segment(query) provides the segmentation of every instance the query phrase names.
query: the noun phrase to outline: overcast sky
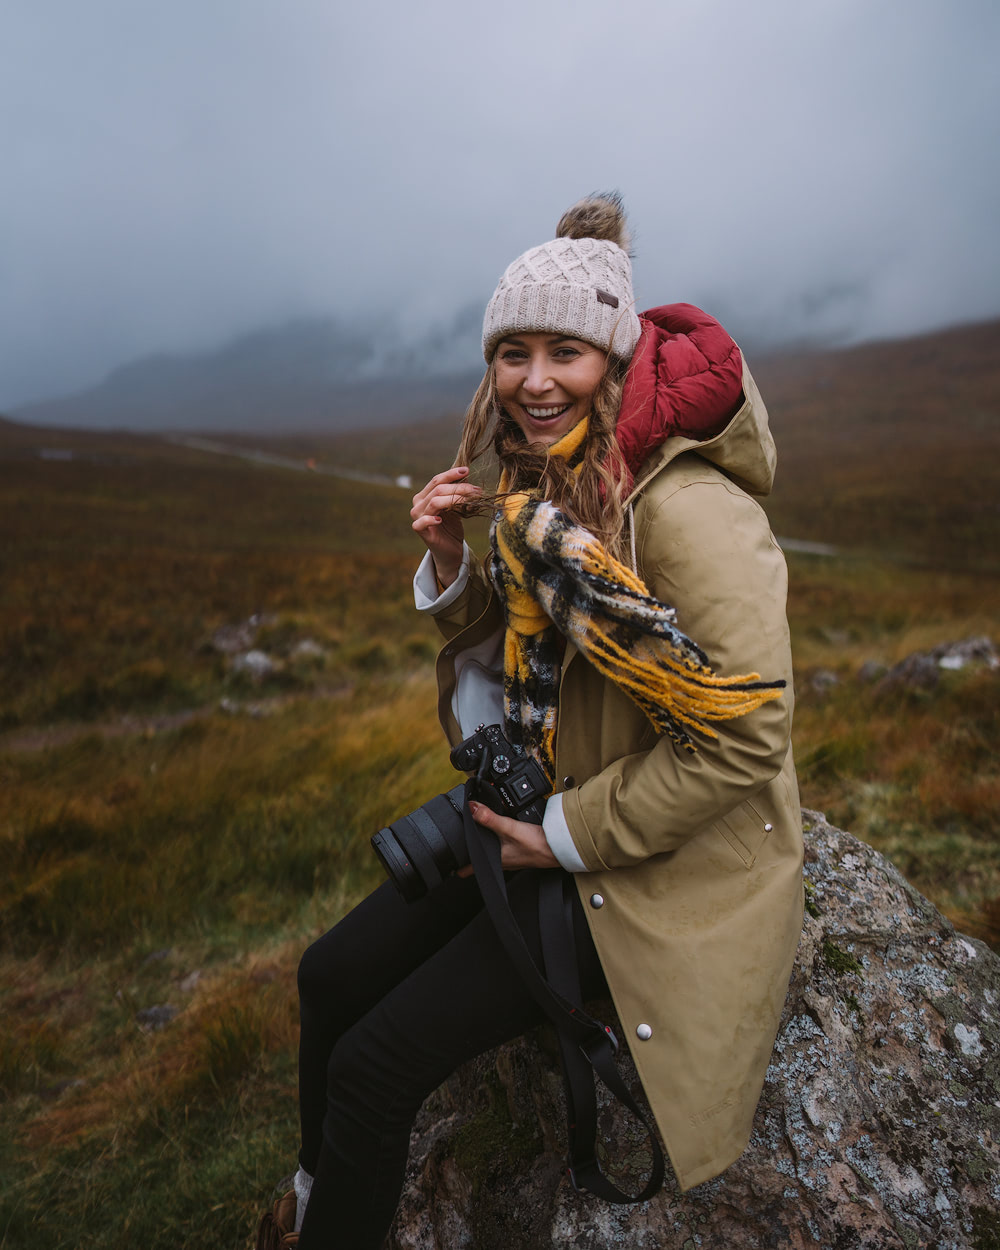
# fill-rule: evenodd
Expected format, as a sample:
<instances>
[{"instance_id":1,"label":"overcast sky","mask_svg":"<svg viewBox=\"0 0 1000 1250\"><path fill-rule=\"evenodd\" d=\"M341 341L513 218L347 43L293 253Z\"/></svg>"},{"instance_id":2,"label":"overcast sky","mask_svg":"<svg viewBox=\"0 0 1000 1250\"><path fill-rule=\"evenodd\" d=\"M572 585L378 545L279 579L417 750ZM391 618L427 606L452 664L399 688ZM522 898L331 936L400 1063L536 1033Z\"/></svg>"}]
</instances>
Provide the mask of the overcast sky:
<instances>
[{"instance_id":1,"label":"overcast sky","mask_svg":"<svg viewBox=\"0 0 1000 1250\"><path fill-rule=\"evenodd\" d=\"M391 307L410 331L484 304L504 267L519 251L550 238L562 210L587 191L616 186L625 197L636 234L635 283L640 307L681 299L701 303L746 337L825 335L838 342L905 333L1000 313L1000 3L990 0L513 0L498 6L467 0L169 0L0 0L0 408L75 389L138 354L210 348L241 332L306 314L355 315Z\"/></svg>"}]
</instances>

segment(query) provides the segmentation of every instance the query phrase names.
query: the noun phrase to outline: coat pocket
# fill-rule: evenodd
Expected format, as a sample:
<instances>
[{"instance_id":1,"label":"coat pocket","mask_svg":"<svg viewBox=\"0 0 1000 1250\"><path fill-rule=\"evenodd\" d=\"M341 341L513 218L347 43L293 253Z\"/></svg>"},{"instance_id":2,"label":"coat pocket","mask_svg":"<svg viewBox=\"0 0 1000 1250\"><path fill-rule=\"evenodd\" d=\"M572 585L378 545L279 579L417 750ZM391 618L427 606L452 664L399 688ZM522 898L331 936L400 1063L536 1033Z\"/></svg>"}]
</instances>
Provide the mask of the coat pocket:
<instances>
[{"instance_id":1,"label":"coat pocket","mask_svg":"<svg viewBox=\"0 0 1000 1250\"><path fill-rule=\"evenodd\" d=\"M748 870L752 867L763 844L773 829L773 823L763 816L750 800L746 800L720 820L715 827Z\"/></svg>"}]
</instances>

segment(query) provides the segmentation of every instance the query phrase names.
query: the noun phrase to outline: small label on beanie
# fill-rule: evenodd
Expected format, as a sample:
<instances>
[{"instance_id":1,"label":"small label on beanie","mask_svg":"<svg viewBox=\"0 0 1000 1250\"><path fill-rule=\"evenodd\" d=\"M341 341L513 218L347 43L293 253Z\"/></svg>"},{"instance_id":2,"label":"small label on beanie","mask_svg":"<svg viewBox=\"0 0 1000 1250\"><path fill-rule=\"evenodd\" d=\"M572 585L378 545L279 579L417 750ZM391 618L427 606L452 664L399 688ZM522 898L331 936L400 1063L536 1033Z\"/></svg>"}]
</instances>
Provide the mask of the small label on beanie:
<instances>
[{"instance_id":1,"label":"small label on beanie","mask_svg":"<svg viewBox=\"0 0 1000 1250\"><path fill-rule=\"evenodd\" d=\"M599 302L606 304L614 308L618 308L619 304L618 297L601 289L596 289L596 294Z\"/></svg>"}]
</instances>

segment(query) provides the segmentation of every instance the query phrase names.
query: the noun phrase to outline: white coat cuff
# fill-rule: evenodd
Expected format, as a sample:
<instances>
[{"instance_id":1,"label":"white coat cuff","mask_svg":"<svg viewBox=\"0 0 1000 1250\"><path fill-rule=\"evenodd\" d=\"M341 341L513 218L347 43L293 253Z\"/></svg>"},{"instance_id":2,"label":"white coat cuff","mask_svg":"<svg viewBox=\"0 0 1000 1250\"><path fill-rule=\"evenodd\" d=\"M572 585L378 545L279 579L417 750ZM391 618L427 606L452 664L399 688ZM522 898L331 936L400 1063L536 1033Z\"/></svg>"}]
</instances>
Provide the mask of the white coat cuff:
<instances>
[{"instance_id":1,"label":"white coat cuff","mask_svg":"<svg viewBox=\"0 0 1000 1250\"><path fill-rule=\"evenodd\" d=\"M426 552L414 576L413 582L415 607L419 611L435 614L448 608L464 590L468 582L471 557L471 551L467 543L463 543L463 557L459 573L454 582L443 591L438 591L433 561L430 552Z\"/></svg>"},{"instance_id":2,"label":"white coat cuff","mask_svg":"<svg viewBox=\"0 0 1000 1250\"><path fill-rule=\"evenodd\" d=\"M586 867L577 850L564 817L561 794L556 794L547 799L542 828L550 849L564 870L573 873L586 871Z\"/></svg>"}]
</instances>

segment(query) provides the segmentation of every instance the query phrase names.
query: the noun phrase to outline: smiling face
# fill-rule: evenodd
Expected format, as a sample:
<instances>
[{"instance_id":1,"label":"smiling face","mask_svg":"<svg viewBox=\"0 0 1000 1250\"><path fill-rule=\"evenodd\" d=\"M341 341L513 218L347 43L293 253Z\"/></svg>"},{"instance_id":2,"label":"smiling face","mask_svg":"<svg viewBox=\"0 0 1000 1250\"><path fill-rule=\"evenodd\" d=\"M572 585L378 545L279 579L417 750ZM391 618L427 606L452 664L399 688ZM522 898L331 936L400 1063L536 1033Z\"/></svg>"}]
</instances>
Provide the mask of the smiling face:
<instances>
[{"instance_id":1,"label":"smiling face","mask_svg":"<svg viewBox=\"0 0 1000 1250\"><path fill-rule=\"evenodd\" d=\"M511 334L500 341L495 354L496 390L502 406L522 431L527 442L551 446L591 412L593 394L605 371L606 352L584 341L564 335L543 332Z\"/></svg>"}]
</instances>

